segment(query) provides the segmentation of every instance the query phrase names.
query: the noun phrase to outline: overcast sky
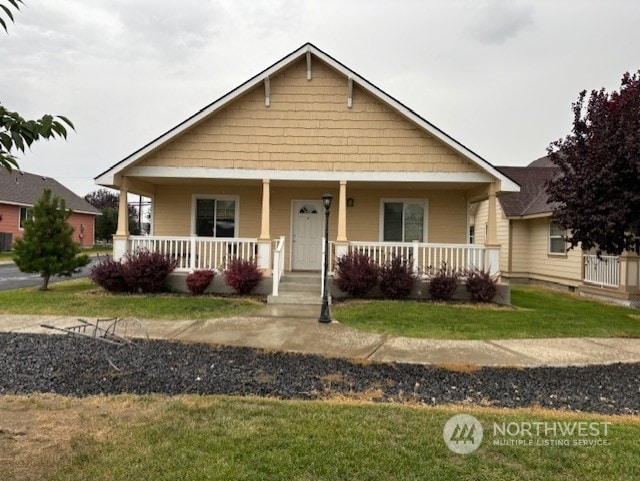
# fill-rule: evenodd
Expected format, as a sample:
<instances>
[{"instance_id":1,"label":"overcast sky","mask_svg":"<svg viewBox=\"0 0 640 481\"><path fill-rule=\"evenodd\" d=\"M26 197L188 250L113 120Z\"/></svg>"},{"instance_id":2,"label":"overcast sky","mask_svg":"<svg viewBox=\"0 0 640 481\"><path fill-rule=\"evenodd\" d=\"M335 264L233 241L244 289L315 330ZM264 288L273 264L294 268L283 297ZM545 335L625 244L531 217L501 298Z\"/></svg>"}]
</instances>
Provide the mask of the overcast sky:
<instances>
[{"instance_id":1,"label":"overcast sky","mask_svg":"<svg viewBox=\"0 0 640 481\"><path fill-rule=\"evenodd\" d=\"M67 139L39 143L19 159L22 170L54 177L80 195L96 189L92 178L306 42L311 42L495 165L525 165L544 154L549 143L569 133L571 126L571 106L582 89L618 90L623 72L640 70L640 0L172 0L27 0L7 34L0 31L0 103L30 119L46 113L67 115L77 126Z\"/></svg>"}]
</instances>

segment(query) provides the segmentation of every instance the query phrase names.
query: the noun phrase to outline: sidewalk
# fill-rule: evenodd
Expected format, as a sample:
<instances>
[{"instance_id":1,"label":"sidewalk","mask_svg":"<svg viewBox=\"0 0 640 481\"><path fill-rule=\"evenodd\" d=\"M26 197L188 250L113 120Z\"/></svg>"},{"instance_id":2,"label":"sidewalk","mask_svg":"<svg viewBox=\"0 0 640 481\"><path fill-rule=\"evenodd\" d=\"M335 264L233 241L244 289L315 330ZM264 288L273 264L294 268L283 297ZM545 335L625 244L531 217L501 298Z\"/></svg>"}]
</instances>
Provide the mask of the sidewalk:
<instances>
[{"instance_id":1,"label":"sidewalk","mask_svg":"<svg viewBox=\"0 0 640 481\"><path fill-rule=\"evenodd\" d=\"M585 338L478 340L442 340L396 337L358 331L337 323L321 324L317 322L318 312L317 306L268 306L248 316L204 321L171 321L145 320L150 338L252 347L270 350L286 351L382 362L398 362L437 365L463 369L467 366L497 366L522 367L584 365L640 362L640 339L618 338ZM0 332L35 333L51 334L55 332L41 327L43 323L64 327L77 323L77 318L60 316L0 315Z\"/></svg>"}]
</instances>

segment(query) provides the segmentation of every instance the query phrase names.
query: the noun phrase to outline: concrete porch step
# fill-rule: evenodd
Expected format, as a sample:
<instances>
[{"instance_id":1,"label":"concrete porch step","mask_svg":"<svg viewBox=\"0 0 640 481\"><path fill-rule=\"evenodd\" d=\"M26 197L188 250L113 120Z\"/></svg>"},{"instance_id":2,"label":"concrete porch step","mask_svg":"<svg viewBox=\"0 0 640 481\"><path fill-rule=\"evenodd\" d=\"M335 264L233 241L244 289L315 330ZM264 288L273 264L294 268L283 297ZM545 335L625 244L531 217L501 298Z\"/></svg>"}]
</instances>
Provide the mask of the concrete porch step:
<instances>
[{"instance_id":1,"label":"concrete porch step","mask_svg":"<svg viewBox=\"0 0 640 481\"><path fill-rule=\"evenodd\" d=\"M308 293L281 293L277 296L269 295L267 299L267 304L277 304L300 305L322 305L322 299L317 293L312 295Z\"/></svg>"},{"instance_id":2,"label":"concrete porch step","mask_svg":"<svg viewBox=\"0 0 640 481\"><path fill-rule=\"evenodd\" d=\"M281 278L279 288L279 296L275 296L269 295L267 301L269 304L310 305L321 305L322 301L320 296L321 288L321 277L319 272L286 272Z\"/></svg>"},{"instance_id":3,"label":"concrete porch step","mask_svg":"<svg viewBox=\"0 0 640 481\"><path fill-rule=\"evenodd\" d=\"M307 286L316 286L319 288L321 285L321 277L319 273L307 273L287 272L281 277L280 282L280 286L302 285Z\"/></svg>"}]
</instances>

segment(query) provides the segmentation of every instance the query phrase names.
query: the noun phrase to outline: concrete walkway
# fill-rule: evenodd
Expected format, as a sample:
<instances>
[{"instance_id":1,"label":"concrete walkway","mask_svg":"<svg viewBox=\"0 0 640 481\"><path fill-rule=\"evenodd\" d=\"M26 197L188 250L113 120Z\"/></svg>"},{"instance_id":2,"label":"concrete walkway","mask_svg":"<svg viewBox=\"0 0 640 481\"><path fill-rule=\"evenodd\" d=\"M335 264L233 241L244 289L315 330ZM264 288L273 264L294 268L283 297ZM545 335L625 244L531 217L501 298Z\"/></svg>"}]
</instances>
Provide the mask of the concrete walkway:
<instances>
[{"instance_id":1,"label":"concrete walkway","mask_svg":"<svg viewBox=\"0 0 640 481\"><path fill-rule=\"evenodd\" d=\"M398 362L437 365L463 369L467 366L506 366L521 367L581 365L640 362L640 339L616 338L582 338L489 340L481 341L418 339L361 332L337 323L321 324L316 321L320 310L315 306L267 306L252 315L204 321L172 321L146 320L149 338L253 347L272 350L319 354L325 356L384 362ZM77 324L77 317L17 315L0 315L0 332L37 333L56 333L40 326L46 324L62 327Z\"/></svg>"}]
</instances>

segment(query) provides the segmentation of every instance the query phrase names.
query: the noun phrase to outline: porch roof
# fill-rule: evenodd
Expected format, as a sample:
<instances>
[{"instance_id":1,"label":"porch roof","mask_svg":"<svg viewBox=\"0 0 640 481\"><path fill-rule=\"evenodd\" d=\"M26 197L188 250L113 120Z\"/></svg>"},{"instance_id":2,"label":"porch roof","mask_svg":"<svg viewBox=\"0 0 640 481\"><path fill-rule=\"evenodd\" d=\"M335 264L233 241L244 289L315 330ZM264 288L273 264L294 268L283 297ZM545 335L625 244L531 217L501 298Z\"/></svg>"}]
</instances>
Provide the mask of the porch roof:
<instances>
[{"instance_id":1,"label":"porch roof","mask_svg":"<svg viewBox=\"0 0 640 481\"><path fill-rule=\"evenodd\" d=\"M502 173L487 161L419 115L412 110L312 44L307 43L302 46L238 87L220 98L99 175L94 179L97 184L112 187L119 185L118 177L126 171L126 176L164 178L173 177L249 179L258 178L300 180L308 179L315 175L321 180L417 181L426 182L472 182L487 183L496 180L500 183L500 192L519 192L519 185ZM230 169L167 167L136 167L135 163L174 139L192 127L225 107L244 94L260 85L264 80L306 56L314 56L324 62L370 94L468 160L479 168L481 172L432 173L344 172L294 172Z\"/></svg>"}]
</instances>

